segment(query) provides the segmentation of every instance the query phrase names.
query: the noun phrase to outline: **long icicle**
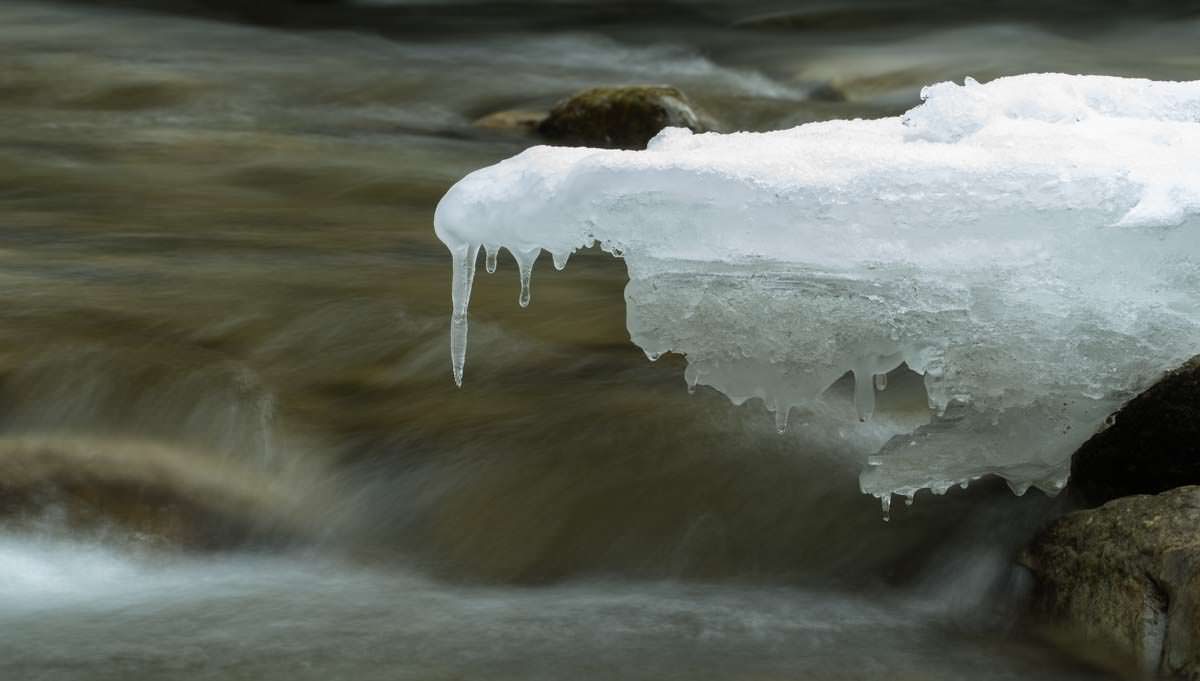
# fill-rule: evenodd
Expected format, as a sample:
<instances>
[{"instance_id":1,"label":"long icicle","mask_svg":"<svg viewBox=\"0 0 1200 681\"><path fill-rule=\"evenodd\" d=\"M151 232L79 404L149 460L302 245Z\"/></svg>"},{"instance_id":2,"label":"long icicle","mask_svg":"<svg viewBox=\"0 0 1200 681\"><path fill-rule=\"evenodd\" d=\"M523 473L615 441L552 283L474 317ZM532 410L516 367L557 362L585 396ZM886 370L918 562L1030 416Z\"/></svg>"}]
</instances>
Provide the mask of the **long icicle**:
<instances>
[{"instance_id":1,"label":"long icicle","mask_svg":"<svg viewBox=\"0 0 1200 681\"><path fill-rule=\"evenodd\" d=\"M452 249L453 272L452 277L452 310L450 339L452 366L455 383L459 388L462 384L467 345L468 327L468 309L476 266L477 257L480 247L476 244L463 244Z\"/></svg>"}]
</instances>

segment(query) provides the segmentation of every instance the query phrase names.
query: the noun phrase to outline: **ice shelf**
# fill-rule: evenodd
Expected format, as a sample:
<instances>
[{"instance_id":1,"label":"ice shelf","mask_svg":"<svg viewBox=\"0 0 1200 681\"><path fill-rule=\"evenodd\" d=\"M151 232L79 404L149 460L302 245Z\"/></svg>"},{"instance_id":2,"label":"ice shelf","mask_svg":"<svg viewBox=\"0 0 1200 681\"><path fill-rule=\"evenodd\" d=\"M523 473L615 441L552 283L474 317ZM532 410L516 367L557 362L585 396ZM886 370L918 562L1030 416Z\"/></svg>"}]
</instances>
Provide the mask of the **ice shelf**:
<instances>
[{"instance_id":1,"label":"ice shelf","mask_svg":"<svg viewBox=\"0 0 1200 681\"><path fill-rule=\"evenodd\" d=\"M452 369L460 385L466 356L468 304L479 250L486 250L489 272L501 247L513 253L521 270L521 305L528 303L531 266L544 249L561 268L573 251L596 244L625 260L630 280L626 290L630 338L653 358L670 351L687 356L686 381L715 387L736 403L758 397L785 431L790 413L803 415L792 431L835 433L856 443L865 463L860 486L885 501L926 488L939 492L990 473L1003 476L1018 493L1033 485L1053 494L1065 483L1071 454L1121 402L1200 350L1200 83L1032 73L980 83L941 83L922 90L924 103L898 118L813 123L771 133L697 134L672 127L639 152L539 146L467 176L451 188L436 208L435 231L453 254ZM875 408L892 377L917 375L915 399L891 401L903 407ZM853 380L843 399L836 387Z\"/></svg>"}]
</instances>

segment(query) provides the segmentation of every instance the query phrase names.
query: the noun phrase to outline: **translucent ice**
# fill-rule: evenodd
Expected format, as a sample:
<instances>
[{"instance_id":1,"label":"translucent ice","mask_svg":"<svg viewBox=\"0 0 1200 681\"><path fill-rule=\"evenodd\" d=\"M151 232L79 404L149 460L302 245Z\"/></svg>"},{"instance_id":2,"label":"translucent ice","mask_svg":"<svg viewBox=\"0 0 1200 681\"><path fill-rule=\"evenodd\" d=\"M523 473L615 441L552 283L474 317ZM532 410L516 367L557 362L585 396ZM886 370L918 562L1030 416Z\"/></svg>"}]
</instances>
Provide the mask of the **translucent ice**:
<instances>
[{"instance_id":1,"label":"translucent ice","mask_svg":"<svg viewBox=\"0 0 1200 681\"><path fill-rule=\"evenodd\" d=\"M922 105L897 118L815 123L780 132L694 135L683 129L666 129L642 152L536 147L466 177L450 190L436 209L436 231L453 253L452 366L460 383L466 351L467 307L479 248L507 248L518 259L526 302L530 267L542 248L560 265L574 250L594 244L625 258L630 279L626 292L629 334L651 358L670 351L687 355L687 384L709 384L737 403L758 397L786 429L790 410L800 410L808 434L843 438L864 454L863 489L884 499L926 488L939 492L989 473L1003 476L1018 493L1032 485L1053 493L1065 482L1070 455L1122 401L1200 350L1200 82L1176 83L1106 77L1040 74L925 88ZM917 407L904 402L903 377L915 376Z\"/></svg>"}]
</instances>

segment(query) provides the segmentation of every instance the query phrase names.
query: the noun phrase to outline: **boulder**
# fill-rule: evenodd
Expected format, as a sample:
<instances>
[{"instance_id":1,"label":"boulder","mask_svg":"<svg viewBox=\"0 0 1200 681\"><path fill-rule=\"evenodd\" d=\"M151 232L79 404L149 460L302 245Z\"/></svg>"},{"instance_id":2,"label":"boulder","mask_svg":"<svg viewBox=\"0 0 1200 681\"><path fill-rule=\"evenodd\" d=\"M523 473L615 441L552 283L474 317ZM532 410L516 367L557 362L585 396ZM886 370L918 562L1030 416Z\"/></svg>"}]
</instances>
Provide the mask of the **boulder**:
<instances>
[{"instance_id":1,"label":"boulder","mask_svg":"<svg viewBox=\"0 0 1200 681\"><path fill-rule=\"evenodd\" d=\"M1196 357L1129 402L1110 419L1111 425L1088 440L1073 456L1070 485L1075 495L1089 505L1098 505L1118 497L1139 494L1155 494L1184 485L1200 485L1200 357Z\"/></svg>"},{"instance_id":2,"label":"boulder","mask_svg":"<svg viewBox=\"0 0 1200 681\"><path fill-rule=\"evenodd\" d=\"M1142 495L1117 499L1099 508L1074 512L1057 520L1039 534L1021 558L1037 577L1033 606L1036 612L1062 623L1090 644L1123 653L1144 672L1195 679L1200 677L1200 531L1200 486L1186 486L1154 496Z\"/></svg>"},{"instance_id":3,"label":"boulder","mask_svg":"<svg viewBox=\"0 0 1200 681\"><path fill-rule=\"evenodd\" d=\"M703 132L711 127L678 89L666 86L596 87L579 93L555 105L545 120L538 127L538 132L550 140L567 144L610 148L643 149L651 138L665 127L685 127L697 132Z\"/></svg>"}]
</instances>

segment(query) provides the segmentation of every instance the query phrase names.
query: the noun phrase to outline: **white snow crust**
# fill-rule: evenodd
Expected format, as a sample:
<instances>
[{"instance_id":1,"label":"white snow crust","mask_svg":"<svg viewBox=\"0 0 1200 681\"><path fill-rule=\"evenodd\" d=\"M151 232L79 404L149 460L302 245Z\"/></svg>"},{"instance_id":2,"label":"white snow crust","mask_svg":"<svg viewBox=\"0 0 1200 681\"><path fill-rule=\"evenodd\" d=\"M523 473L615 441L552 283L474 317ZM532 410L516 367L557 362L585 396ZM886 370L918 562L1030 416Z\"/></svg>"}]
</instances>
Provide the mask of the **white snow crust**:
<instances>
[{"instance_id":1,"label":"white snow crust","mask_svg":"<svg viewBox=\"0 0 1200 681\"><path fill-rule=\"evenodd\" d=\"M1019 494L1032 485L1054 494L1066 481L1070 456L1122 402L1200 350L1200 82L1161 82L1111 77L1032 74L979 83L941 83L922 90L923 103L899 118L814 123L772 133L696 134L673 128L662 131L643 152L539 146L469 175L452 187L436 208L435 231L453 254L452 366L460 385L466 349L467 310L478 252L485 249L489 272L501 247L514 254L522 272L521 305L529 301L529 273L540 251L549 251L560 270L573 251L595 244L625 260L630 279L626 292L630 338L653 359L669 351L687 356L687 383L713 386L736 403L759 397L784 431L791 412L795 431L818 439L835 435L863 454L862 488L885 502L927 488L939 493L990 473L1004 477ZM890 378L912 394L884 400Z\"/></svg>"}]
</instances>

